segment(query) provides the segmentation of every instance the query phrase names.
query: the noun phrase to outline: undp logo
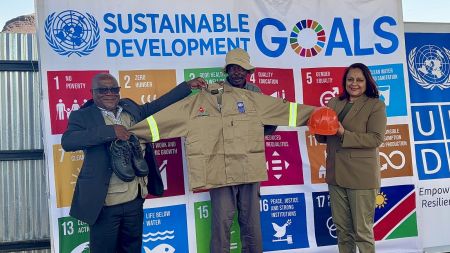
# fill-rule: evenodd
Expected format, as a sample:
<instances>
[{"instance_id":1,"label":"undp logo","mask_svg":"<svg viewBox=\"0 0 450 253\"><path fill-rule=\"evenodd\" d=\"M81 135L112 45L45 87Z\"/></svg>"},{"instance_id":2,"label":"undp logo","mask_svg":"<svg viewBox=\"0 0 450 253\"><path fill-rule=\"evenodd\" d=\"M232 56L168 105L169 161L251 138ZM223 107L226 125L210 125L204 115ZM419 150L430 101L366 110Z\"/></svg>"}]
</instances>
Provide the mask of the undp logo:
<instances>
[{"instance_id":1,"label":"undp logo","mask_svg":"<svg viewBox=\"0 0 450 253\"><path fill-rule=\"evenodd\" d=\"M98 44L100 39L98 23L94 17L87 12L85 16L79 12L72 10L67 10L58 14L54 13L48 16L45 22L45 35L49 45L56 52L61 55L67 55L68 57L73 54L80 56L85 56L90 54Z\"/></svg>"},{"instance_id":2,"label":"undp logo","mask_svg":"<svg viewBox=\"0 0 450 253\"><path fill-rule=\"evenodd\" d=\"M325 32L321 24L313 20L307 19L299 22L294 26L292 31L290 35L290 44L292 49L299 55L303 57L312 57L320 53L325 45L326 39Z\"/></svg>"},{"instance_id":3,"label":"undp logo","mask_svg":"<svg viewBox=\"0 0 450 253\"><path fill-rule=\"evenodd\" d=\"M424 88L432 90L436 87L442 90L450 87L450 50L443 47L441 48L434 45L424 45L418 49L414 47L410 52L408 58L408 64L411 75L418 84Z\"/></svg>"}]
</instances>

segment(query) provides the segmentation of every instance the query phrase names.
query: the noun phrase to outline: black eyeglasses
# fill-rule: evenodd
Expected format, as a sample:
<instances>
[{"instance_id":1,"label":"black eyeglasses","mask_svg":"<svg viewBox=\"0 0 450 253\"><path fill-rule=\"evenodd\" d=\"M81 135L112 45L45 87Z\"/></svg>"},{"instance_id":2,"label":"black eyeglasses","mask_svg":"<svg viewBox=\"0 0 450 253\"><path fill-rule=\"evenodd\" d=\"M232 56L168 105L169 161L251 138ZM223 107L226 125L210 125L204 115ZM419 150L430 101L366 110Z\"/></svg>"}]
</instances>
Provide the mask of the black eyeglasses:
<instances>
[{"instance_id":1,"label":"black eyeglasses","mask_svg":"<svg viewBox=\"0 0 450 253\"><path fill-rule=\"evenodd\" d=\"M111 87L109 88L96 88L92 90L95 92L101 94L109 94L107 93L115 94L119 94L120 90L120 87Z\"/></svg>"}]
</instances>

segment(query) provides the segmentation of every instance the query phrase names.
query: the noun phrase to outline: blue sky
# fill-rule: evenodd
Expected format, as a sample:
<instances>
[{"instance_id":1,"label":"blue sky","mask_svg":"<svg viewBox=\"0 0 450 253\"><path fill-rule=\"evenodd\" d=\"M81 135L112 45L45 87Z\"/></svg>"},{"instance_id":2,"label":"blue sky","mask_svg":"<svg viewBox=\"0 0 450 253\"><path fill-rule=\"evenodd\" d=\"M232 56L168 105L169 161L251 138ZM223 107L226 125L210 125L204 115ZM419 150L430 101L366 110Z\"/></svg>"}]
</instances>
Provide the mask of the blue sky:
<instances>
[{"instance_id":1,"label":"blue sky","mask_svg":"<svg viewBox=\"0 0 450 253\"><path fill-rule=\"evenodd\" d=\"M450 23L450 0L402 0L403 8L403 16L405 22L427 22ZM0 30L2 29L6 21L21 15L30 14L35 12L34 7L34 0L1 0L0 7Z\"/></svg>"},{"instance_id":2,"label":"blue sky","mask_svg":"<svg viewBox=\"0 0 450 253\"><path fill-rule=\"evenodd\" d=\"M450 23L450 0L402 0L403 12L403 16L404 22L429 22L446 23Z\"/></svg>"},{"instance_id":3,"label":"blue sky","mask_svg":"<svg viewBox=\"0 0 450 253\"><path fill-rule=\"evenodd\" d=\"M35 12L34 5L34 0L1 0L0 5L0 31L2 30L6 22L11 19L22 15L30 14Z\"/></svg>"}]
</instances>

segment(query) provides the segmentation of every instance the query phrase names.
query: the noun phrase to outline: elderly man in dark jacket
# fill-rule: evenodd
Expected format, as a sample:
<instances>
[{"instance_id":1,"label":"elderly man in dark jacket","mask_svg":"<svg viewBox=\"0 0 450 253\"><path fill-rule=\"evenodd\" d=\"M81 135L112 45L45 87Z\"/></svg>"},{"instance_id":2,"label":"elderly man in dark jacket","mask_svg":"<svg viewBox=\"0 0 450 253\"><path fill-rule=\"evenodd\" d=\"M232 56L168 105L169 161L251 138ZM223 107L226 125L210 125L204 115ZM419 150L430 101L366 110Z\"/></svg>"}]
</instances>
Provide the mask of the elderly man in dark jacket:
<instances>
[{"instance_id":1,"label":"elderly man in dark jacket","mask_svg":"<svg viewBox=\"0 0 450 253\"><path fill-rule=\"evenodd\" d=\"M127 130L127 128L190 94L192 88L196 88L206 85L205 80L198 78L187 82L183 82L160 98L140 106L130 99L121 99L119 94L120 88L116 79L111 74L103 73L95 76L92 81L92 95L93 99L85 103L81 109L71 113L67 129L63 135L61 141L62 147L67 151L84 150L84 162L77 181L70 211L70 215L90 225L90 252L141 252L142 240L143 212L143 204L146 194L154 189L147 176L133 177L131 181L127 180L123 181L118 173L113 173L110 151L110 143L116 140L127 141L131 135ZM148 145L146 151L146 159L148 163L149 171L159 171L152 148ZM159 178L151 178L152 181L161 182ZM156 172L156 177L160 176Z\"/></svg>"}]
</instances>

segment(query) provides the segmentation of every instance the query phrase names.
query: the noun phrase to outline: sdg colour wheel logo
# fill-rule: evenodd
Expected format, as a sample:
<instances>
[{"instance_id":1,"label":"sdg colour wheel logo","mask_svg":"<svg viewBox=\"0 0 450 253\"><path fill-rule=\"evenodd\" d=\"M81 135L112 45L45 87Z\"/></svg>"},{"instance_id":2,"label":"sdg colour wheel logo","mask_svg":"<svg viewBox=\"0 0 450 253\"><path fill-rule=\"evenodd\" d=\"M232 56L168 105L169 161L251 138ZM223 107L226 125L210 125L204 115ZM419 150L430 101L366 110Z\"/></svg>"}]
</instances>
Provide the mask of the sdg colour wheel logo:
<instances>
[{"instance_id":1,"label":"sdg colour wheel logo","mask_svg":"<svg viewBox=\"0 0 450 253\"><path fill-rule=\"evenodd\" d=\"M45 35L48 43L51 48L60 55L68 56L75 54L81 57L88 55L93 51L98 44L100 40L98 23L94 17L87 12L85 16L79 12L72 10L67 10L57 14L53 13L48 16L45 22Z\"/></svg>"},{"instance_id":2,"label":"sdg colour wheel logo","mask_svg":"<svg viewBox=\"0 0 450 253\"><path fill-rule=\"evenodd\" d=\"M326 39L326 35L324 30L321 24L313 20L308 19L299 21L294 27L290 35L290 40L291 48L299 55L303 57L312 57L320 53L325 45ZM303 36L300 38L298 37ZM311 45L304 45L309 44Z\"/></svg>"}]
</instances>

